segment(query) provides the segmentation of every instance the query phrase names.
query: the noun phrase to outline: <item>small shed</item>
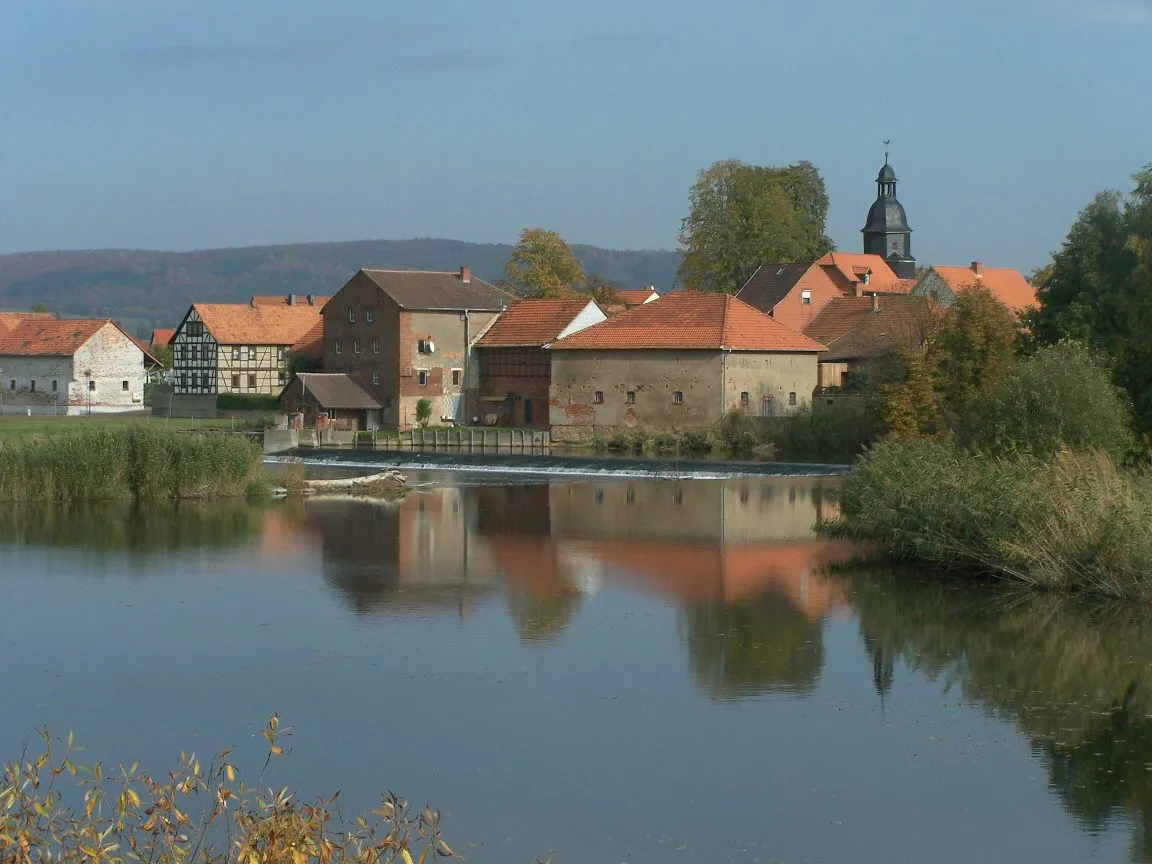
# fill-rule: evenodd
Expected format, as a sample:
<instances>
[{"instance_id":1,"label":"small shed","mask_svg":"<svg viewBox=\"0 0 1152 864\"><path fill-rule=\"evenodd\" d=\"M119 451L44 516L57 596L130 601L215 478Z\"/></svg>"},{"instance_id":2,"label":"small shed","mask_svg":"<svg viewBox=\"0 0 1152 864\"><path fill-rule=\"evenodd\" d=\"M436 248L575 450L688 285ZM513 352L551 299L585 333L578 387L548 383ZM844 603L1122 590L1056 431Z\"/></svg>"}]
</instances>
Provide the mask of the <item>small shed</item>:
<instances>
[{"instance_id":1,"label":"small shed","mask_svg":"<svg viewBox=\"0 0 1152 864\"><path fill-rule=\"evenodd\" d=\"M364 386L356 376L336 373L298 373L279 395L279 412L288 415L302 415L304 428L322 427L350 431L374 430L381 427L382 405L379 399Z\"/></svg>"}]
</instances>

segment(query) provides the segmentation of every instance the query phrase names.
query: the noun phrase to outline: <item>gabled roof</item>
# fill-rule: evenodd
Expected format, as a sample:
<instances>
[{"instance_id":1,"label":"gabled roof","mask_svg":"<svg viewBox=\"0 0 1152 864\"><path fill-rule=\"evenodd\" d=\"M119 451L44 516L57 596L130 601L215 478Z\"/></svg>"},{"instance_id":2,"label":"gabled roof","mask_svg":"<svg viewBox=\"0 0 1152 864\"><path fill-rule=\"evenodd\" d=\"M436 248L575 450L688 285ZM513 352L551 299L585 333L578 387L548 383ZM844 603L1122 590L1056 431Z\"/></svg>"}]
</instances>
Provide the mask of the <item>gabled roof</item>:
<instances>
[{"instance_id":1,"label":"gabled roof","mask_svg":"<svg viewBox=\"0 0 1152 864\"><path fill-rule=\"evenodd\" d=\"M853 283L863 283L867 275L867 287L863 289L870 292L889 293L908 293L912 287L912 283L899 277L884 258L876 254L858 253L830 252L815 263L823 268L834 278L839 277L839 287L845 289Z\"/></svg>"},{"instance_id":2,"label":"gabled roof","mask_svg":"<svg viewBox=\"0 0 1152 864\"><path fill-rule=\"evenodd\" d=\"M821 357L821 362L839 362L883 355L891 352L918 349L932 333L939 319L939 309L929 298L905 295L886 295L875 298L837 298L830 301L805 329L806 335L827 345L827 353Z\"/></svg>"},{"instance_id":3,"label":"gabled roof","mask_svg":"<svg viewBox=\"0 0 1152 864\"><path fill-rule=\"evenodd\" d=\"M291 353L296 357L323 361L323 355L324 321L320 318L310 330L295 343L290 346Z\"/></svg>"},{"instance_id":4,"label":"gabled roof","mask_svg":"<svg viewBox=\"0 0 1152 864\"><path fill-rule=\"evenodd\" d=\"M193 307L216 342L222 345L294 345L320 322L321 308L314 306L287 306L255 305L250 304L194 304Z\"/></svg>"},{"instance_id":5,"label":"gabled roof","mask_svg":"<svg viewBox=\"0 0 1152 864\"><path fill-rule=\"evenodd\" d=\"M162 347L168 345L176 333L176 329L162 328L158 328L153 330L150 342L150 347Z\"/></svg>"},{"instance_id":6,"label":"gabled roof","mask_svg":"<svg viewBox=\"0 0 1152 864\"><path fill-rule=\"evenodd\" d=\"M764 312L770 312L779 302L783 300L813 264L809 263L773 263L761 265L736 295L742 301Z\"/></svg>"},{"instance_id":7,"label":"gabled roof","mask_svg":"<svg viewBox=\"0 0 1152 864\"><path fill-rule=\"evenodd\" d=\"M957 295L966 288L981 285L988 288L995 297L1011 310L1017 314L1031 306L1040 306L1035 287L1017 270L1012 268L988 268L976 262L971 267L947 266L935 266L931 268L948 286Z\"/></svg>"},{"instance_id":8,"label":"gabled roof","mask_svg":"<svg viewBox=\"0 0 1152 864\"><path fill-rule=\"evenodd\" d=\"M55 316L49 313L19 312L0 312L0 335L10 331L25 321L31 319L55 319Z\"/></svg>"},{"instance_id":9,"label":"gabled roof","mask_svg":"<svg viewBox=\"0 0 1152 864\"><path fill-rule=\"evenodd\" d=\"M143 340L132 335L128 334L131 340L143 353L146 366L157 367L163 367L163 365L151 352L151 348L149 344Z\"/></svg>"},{"instance_id":10,"label":"gabled roof","mask_svg":"<svg viewBox=\"0 0 1152 864\"><path fill-rule=\"evenodd\" d=\"M288 387L301 385L316 401L324 409L379 409L383 406L378 398L361 385L357 378L346 374L322 373L298 373L295 380Z\"/></svg>"},{"instance_id":11,"label":"gabled roof","mask_svg":"<svg viewBox=\"0 0 1152 864\"><path fill-rule=\"evenodd\" d=\"M615 317L559 340L550 347L554 350L583 349L619 349L623 350L668 349L742 350L799 353L816 353L824 350L824 346L788 328L735 297L726 294L683 292L663 296L659 300L632 308Z\"/></svg>"},{"instance_id":12,"label":"gabled roof","mask_svg":"<svg viewBox=\"0 0 1152 864\"><path fill-rule=\"evenodd\" d=\"M331 299L330 297L304 294L291 294L287 295L254 295L251 299L252 305L269 306L313 306L321 308Z\"/></svg>"},{"instance_id":13,"label":"gabled roof","mask_svg":"<svg viewBox=\"0 0 1152 864\"><path fill-rule=\"evenodd\" d=\"M625 306L631 306L640 305L648 302L652 302L661 296L653 287L641 289L631 289L617 290L616 295Z\"/></svg>"},{"instance_id":14,"label":"gabled roof","mask_svg":"<svg viewBox=\"0 0 1152 864\"><path fill-rule=\"evenodd\" d=\"M459 310L498 311L514 302L517 298L474 276L468 275L468 282L460 272L366 269L360 271L403 309L416 310Z\"/></svg>"},{"instance_id":15,"label":"gabled roof","mask_svg":"<svg viewBox=\"0 0 1152 864\"><path fill-rule=\"evenodd\" d=\"M0 338L0 356L72 356L99 331L106 326L111 326L135 344L131 337L109 319L58 319L49 318L28 318Z\"/></svg>"},{"instance_id":16,"label":"gabled roof","mask_svg":"<svg viewBox=\"0 0 1152 864\"><path fill-rule=\"evenodd\" d=\"M584 297L559 299L537 299L521 300L508 308L476 343L477 347L485 348L500 347L542 347L556 341L590 305L595 309L597 320L603 320L604 316L594 302Z\"/></svg>"}]
</instances>

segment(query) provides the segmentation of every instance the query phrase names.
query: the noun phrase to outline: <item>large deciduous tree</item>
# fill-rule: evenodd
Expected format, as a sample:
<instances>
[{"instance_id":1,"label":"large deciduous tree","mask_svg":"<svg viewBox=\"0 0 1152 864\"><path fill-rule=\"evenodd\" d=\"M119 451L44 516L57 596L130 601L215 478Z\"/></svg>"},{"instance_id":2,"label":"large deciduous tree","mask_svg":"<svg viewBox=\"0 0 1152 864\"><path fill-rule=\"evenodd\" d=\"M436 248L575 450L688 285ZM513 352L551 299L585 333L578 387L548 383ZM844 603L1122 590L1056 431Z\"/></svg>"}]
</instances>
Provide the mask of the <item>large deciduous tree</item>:
<instances>
[{"instance_id":1,"label":"large deciduous tree","mask_svg":"<svg viewBox=\"0 0 1152 864\"><path fill-rule=\"evenodd\" d=\"M754 166L730 159L718 162L700 173L690 193L690 213L682 222L680 237L682 259L677 276L684 289L736 293L761 264L771 262L802 262L815 260L833 248L824 232L829 203L823 180L817 168L807 161L785 167Z\"/></svg>"},{"instance_id":2,"label":"large deciduous tree","mask_svg":"<svg viewBox=\"0 0 1152 864\"><path fill-rule=\"evenodd\" d=\"M1116 382L1130 395L1137 424L1143 432L1152 431L1152 164L1136 175L1134 193L1127 199L1115 191L1101 193L1082 212L1050 265L1040 271L1041 308L1029 319L1035 341L1053 343L1065 339L1078 340L1107 353L1113 358Z\"/></svg>"},{"instance_id":3,"label":"large deciduous tree","mask_svg":"<svg viewBox=\"0 0 1152 864\"><path fill-rule=\"evenodd\" d=\"M551 298L562 297L583 289L586 282L585 272L568 243L556 232L538 228L524 229L505 269L509 287L520 296L531 298Z\"/></svg>"}]
</instances>

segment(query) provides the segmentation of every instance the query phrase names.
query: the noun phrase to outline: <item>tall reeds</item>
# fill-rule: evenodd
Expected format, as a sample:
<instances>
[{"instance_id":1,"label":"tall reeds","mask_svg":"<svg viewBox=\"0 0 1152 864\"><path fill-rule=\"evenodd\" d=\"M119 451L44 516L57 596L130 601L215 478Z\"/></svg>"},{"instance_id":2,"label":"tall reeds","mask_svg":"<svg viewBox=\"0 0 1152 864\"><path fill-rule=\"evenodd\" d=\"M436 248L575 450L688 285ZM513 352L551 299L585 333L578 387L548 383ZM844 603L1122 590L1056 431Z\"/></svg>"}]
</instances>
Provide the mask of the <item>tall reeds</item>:
<instances>
[{"instance_id":1,"label":"tall reeds","mask_svg":"<svg viewBox=\"0 0 1152 864\"><path fill-rule=\"evenodd\" d=\"M133 499L138 500L200 499L244 496L254 493L264 484L260 448L244 438L226 435L204 436L172 432L142 426L119 429L93 428L42 438L0 442L0 502L59 502Z\"/></svg>"}]
</instances>

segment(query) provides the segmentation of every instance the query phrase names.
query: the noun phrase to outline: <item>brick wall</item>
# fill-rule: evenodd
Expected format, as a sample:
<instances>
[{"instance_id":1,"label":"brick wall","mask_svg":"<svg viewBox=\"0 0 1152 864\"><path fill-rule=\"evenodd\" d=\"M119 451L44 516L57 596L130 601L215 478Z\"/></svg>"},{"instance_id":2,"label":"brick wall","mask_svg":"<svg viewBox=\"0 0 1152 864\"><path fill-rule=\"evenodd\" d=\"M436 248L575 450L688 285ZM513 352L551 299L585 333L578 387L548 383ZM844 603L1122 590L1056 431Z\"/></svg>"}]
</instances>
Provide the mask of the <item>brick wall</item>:
<instances>
[{"instance_id":1,"label":"brick wall","mask_svg":"<svg viewBox=\"0 0 1152 864\"><path fill-rule=\"evenodd\" d=\"M400 391L400 346L404 340L405 318L398 306L366 276L358 273L326 306L323 312L324 326L324 372L356 374L380 400L384 408L384 425L396 425ZM354 311L355 321L350 320L349 309ZM356 351L358 341L360 350Z\"/></svg>"}]
</instances>

